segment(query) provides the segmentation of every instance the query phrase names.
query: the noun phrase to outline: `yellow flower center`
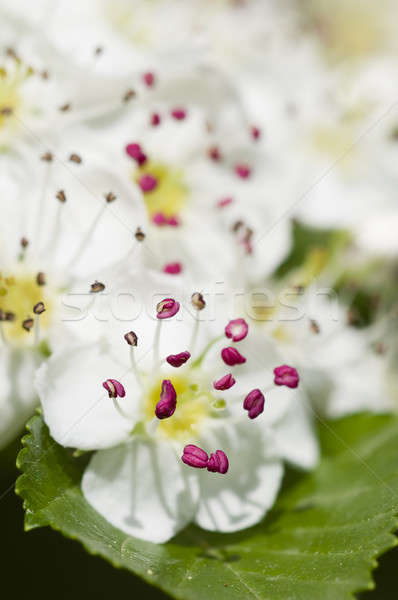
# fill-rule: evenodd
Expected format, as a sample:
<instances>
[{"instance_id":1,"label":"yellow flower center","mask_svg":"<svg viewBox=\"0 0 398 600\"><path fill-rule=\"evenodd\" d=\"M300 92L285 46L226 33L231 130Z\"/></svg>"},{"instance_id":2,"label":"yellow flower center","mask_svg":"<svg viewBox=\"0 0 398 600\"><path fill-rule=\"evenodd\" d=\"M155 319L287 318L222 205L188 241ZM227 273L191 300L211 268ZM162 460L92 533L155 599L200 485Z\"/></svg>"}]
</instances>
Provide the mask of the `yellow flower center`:
<instances>
[{"instance_id":1,"label":"yellow flower center","mask_svg":"<svg viewBox=\"0 0 398 600\"><path fill-rule=\"evenodd\" d=\"M0 309L5 313L13 313L13 320L8 320L2 323L5 336L8 342L20 345L30 340L30 334L22 328L22 322L29 317L36 317L33 312L33 307L39 302L44 302L46 311L40 315L40 329L46 331L48 328L50 321L53 303L53 293L51 289L48 285L42 286L38 285L35 275L26 272L22 272L17 275L13 276L6 274L0 274Z\"/></svg>"},{"instance_id":2,"label":"yellow flower center","mask_svg":"<svg viewBox=\"0 0 398 600\"><path fill-rule=\"evenodd\" d=\"M187 203L188 197L188 189L184 181L182 170L173 168L158 162L148 161L134 172L134 179L137 183L143 175L151 175L155 177L157 181L157 186L151 191L144 193L144 198L150 218L157 213L162 213L167 217L179 215Z\"/></svg>"},{"instance_id":3,"label":"yellow flower center","mask_svg":"<svg viewBox=\"0 0 398 600\"><path fill-rule=\"evenodd\" d=\"M216 401L209 391L203 388L203 384L192 369L188 375L177 375L170 373L158 379L155 384L150 386L144 400L144 417L146 421L150 422L154 419L156 404L160 401L161 386L163 379L170 379L177 395L177 406L173 416L160 421L156 433L161 436L181 442L187 442L198 438L202 424L210 415L211 407Z\"/></svg>"}]
</instances>

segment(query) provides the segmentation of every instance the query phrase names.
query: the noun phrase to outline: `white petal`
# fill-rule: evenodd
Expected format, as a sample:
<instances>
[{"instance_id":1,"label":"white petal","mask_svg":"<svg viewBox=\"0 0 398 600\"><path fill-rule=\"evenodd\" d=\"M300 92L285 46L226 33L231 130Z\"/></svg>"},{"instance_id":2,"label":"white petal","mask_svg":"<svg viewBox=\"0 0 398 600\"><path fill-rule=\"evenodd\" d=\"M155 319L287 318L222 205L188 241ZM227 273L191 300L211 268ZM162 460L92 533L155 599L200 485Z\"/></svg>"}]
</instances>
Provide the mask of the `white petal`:
<instances>
[{"instance_id":1,"label":"white petal","mask_svg":"<svg viewBox=\"0 0 398 600\"><path fill-rule=\"evenodd\" d=\"M116 361L98 344L69 349L68 352L55 353L38 371L35 383L43 408L44 418L54 439L60 444L85 450L111 447L126 439L139 417L138 403L139 397L139 387L129 368ZM119 405L132 419L121 417L101 383L109 378L118 379L126 388L126 398L118 398Z\"/></svg>"},{"instance_id":2,"label":"white petal","mask_svg":"<svg viewBox=\"0 0 398 600\"><path fill-rule=\"evenodd\" d=\"M36 368L36 364L33 353L27 351L23 352L13 351L8 348L2 348L0 355L0 375L2 383L0 398L0 448L5 446L17 435L33 412L35 407L38 403L37 397L32 384L34 373Z\"/></svg>"},{"instance_id":3,"label":"white petal","mask_svg":"<svg viewBox=\"0 0 398 600\"><path fill-rule=\"evenodd\" d=\"M232 532L246 528L259 522L274 502L280 486L283 470L281 462L270 455L267 451L265 440L270 435L264 428L253 422L230 425L229 429L220 428L209 432L200 444L206 451L213 452L218 449L222 450L227 454L229 461L229 472L224 475L203 471L199 472L200 490L200 504L194 521L204 529L225 532Z\"/></svg>"},{"instance_id":4,"label":"white petal","mask_svg":"<svg viewBox=\"0 0 398 600\"><path fill-rule=\"evenodd\" d=\"M292 401L289 409L279 423L277 423L273 431L275 438L275 450L281 457L296 466L306 469L312 468L317 464L319 457L319 448L316 433L313 426L313 417L311 414L311 409L306 405L305 400L300 393L291 399Z\"/></svg>"},{"instance_id":5,"label":"white petal","mask_svg":"<svg viewBox=\"0 0 398 600\"><path fill-rule=\"evenodd\" d=\"M138 538L157 543L165 542L171 538L191 520L196 508L198 494L197 479L195 475L185 471L184 466L169 443L163 442L148 441L137 438L128 443L109 450L98 451L92 458L83 476L82 487L84 496L101 515L124 532Z\"/></svg>"}]
</instances>

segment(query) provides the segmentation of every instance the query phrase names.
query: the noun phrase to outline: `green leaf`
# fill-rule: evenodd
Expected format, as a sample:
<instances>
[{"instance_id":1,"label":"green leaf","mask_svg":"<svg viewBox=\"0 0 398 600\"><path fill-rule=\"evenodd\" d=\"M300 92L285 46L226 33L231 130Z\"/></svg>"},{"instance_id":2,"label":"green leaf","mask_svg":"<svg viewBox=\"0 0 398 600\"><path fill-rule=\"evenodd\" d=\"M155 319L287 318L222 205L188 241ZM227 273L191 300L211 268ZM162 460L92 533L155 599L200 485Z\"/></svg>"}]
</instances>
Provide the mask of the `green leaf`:
<instances>
[{"instance_id":1,"label":"green leaf","mask_svg":"<svg viewBox=\"0 0 398 600\"><path fill-rule=\"evenodd\" d=\"M373 588L371 572L376 565L376 558L397 543L392 531L397 527L398 497L398 476L397 455L398 417L361 415L324 425L322 432L324 458L314 473L298 477L296 473L285 486L274 509L261 524L237 534L210 534L191 526L167 544L157 545L131 538L109 524L85 501L80 490L80 478L88 457L73 458L71 452L56 444L50 437L41 417L33 417L28 426L30 433L23 439L24 447L18 456L18 465L23 473L17 481L16 492L23 497L26 511L26 529L48 525L68 536L80 540L88 551L102 556L118 567L125 567L177 598L188 600L228 599L309 600L344 600L352 598L356 591Z\"/></svg>"}]
</instances>

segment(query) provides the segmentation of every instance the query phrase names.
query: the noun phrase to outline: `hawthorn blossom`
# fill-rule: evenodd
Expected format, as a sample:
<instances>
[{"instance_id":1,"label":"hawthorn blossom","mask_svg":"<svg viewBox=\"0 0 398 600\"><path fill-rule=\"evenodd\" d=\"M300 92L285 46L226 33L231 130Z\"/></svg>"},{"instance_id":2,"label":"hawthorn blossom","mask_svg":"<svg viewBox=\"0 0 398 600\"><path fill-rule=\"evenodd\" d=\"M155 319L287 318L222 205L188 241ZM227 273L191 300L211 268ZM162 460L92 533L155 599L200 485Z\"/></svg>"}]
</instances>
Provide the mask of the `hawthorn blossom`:
<instances>
[{"instance_id":1,"label":"hawthorn blossom","mask_svg":"<svg viewBox=\"0 0 398 600\"><path fill-rule=\"evenodd\" d=\"M114 291L129 290L136 301L137 315L133 320L103 319L96 323L94 337L85 334L67 349L58 349L40 369L36 379L36 388L41 400L44 418L54 439L63 446L95 451L83 475L82 492L91 505L111 523L129 535L159 543L167 541L191 521L208 530L226 532L236 531L257 523L274 503L281 481L284 458L305 469L316 464L318 452L316 439L301 391L274 385L272 369L283 364L282 356L265 340L253 346L250 334L234 344L246 361L232 366L226 363L222 351L232 344L223 331L226 324L219 320L218 338L214 336L205 319L197 321L197 312L205 315L208 308L205 299L198 305L197 293L192 294L194 303L188 305L181 296L182 290L165 275L146 270L121 282L122 273L113 273ZM252 390L259 390L265 399L263 409L251 399ZM112 277L110 272L109 289L112 294Z\"/></svg>"},{"instance_id":2,"label":"hawthorn blossom","mask_svg":"<svg viewBox=\"0 0 398 600\"><path fill-rule=\"evenodd\" d=\"M2 159L1 196L8 199L2 208L3 216L0 225L0 347L3 381L0 397L0 446L6 445L19 431L37 403L37 397L32 385L35 369L50 353L53 342L67 344L67 336L60 316L63 309L64 295L82 275L88 290L93 296L97 288L91 289L86 277L97 264L104 267L125 257L137 243L132 232L124 226L126 222L137 225L140 213L140 201L131 191L122 188L107 165L100 163L92 151L77 154L77 147L66 144L54 153L49 151L35 155L34 163L26 158L32 151L16 153ZM32 192L30 185L35 181L41 184ZM70 160L74 153L81 163ZM141 225L145 216L141 209Z\"/></svg>"}]
</instances>

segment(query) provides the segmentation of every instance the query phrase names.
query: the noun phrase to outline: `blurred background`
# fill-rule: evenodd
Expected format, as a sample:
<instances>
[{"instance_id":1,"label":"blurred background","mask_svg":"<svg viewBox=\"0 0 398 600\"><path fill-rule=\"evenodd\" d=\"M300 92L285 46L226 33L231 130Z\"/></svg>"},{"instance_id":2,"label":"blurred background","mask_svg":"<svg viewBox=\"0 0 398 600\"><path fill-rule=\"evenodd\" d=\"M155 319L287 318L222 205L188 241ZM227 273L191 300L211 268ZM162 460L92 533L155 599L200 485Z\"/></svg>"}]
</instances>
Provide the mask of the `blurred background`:
<instances>
[{"instance_id":1,"label":"blurred background","mask_svg":"<svg viewBox=\"0 0 398 600\"><path fill-rule=\"evenodd\" d=\"M190 72L191 64L208 66L222 73L222 78L244 115L244 122L258 141L259 163L267 173L268 204L280 205L276 220L286 214L286 240L275 250L278 259L269 275L276 285L307 285L315 279L335 289L347 312L347 326L372 337L373 352L384 359L392 405L398 400L397 354L398 220L398 0L180 0L87 0L83 2L0 0L0 34L2 55L9 60L14 47L45 67L47 60L58 78L56 99L44 101L39 88L28 99L32 126L57 128L60 103L75 93L79 117L84 120L88 139L102 124L107 133L115 115L114 99L128 96L130 80L123 73L141 73L154 65L162 75ZM3 543L0 550L3 568L3 589L9 594L28 594L34 598L107 598L111 595L159 599L167 597L126 572L115 570L97 557L88 556L78 544L48 529L23 533L23 512L20 500L11 489L16 478L15 457L20 444L18 439L0 452L0 514ZM387 600L396 598L398 549L384 555L376 572L376 590L361 595L361 600ZM20 75L10 82L0 64L0 161L7 156L11 134L6 121ZM87 85L80 96L81 82L96 77L96 86ZM33 104L39 96L40 110ZM216 95L216 100L222 105L223 97Z\"/></svg>"}]
</instances>

